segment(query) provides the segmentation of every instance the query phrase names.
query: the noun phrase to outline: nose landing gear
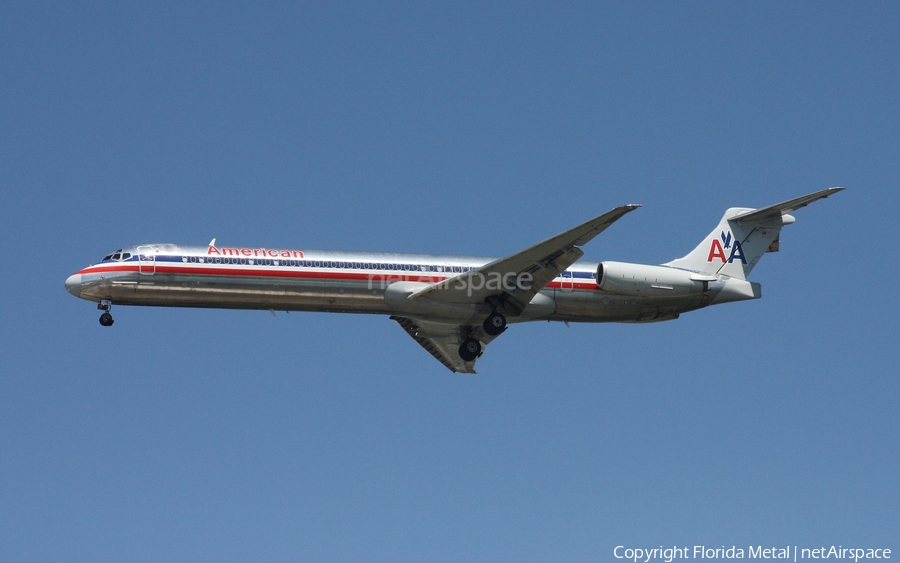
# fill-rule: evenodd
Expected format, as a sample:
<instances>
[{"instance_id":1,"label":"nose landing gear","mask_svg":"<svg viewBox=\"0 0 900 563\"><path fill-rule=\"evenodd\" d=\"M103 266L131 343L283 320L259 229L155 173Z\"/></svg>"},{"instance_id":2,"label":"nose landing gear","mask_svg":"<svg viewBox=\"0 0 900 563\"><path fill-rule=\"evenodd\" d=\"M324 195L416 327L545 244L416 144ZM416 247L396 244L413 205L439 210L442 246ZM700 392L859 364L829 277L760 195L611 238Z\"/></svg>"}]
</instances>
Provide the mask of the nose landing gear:
<instances>
[{"instance_id":1,"label":"nose landing gear","mask_svg":"<svg viewBox=\"0 0 900 563\"><path fill-rule=\"evenodd\" d=\"M105 300L98 303L97 308L105 312L100 316L99 321L102 326L106 327L113 326L114 320L109 312L111 308L111 302Z\"/></svg>"}]
</instances>

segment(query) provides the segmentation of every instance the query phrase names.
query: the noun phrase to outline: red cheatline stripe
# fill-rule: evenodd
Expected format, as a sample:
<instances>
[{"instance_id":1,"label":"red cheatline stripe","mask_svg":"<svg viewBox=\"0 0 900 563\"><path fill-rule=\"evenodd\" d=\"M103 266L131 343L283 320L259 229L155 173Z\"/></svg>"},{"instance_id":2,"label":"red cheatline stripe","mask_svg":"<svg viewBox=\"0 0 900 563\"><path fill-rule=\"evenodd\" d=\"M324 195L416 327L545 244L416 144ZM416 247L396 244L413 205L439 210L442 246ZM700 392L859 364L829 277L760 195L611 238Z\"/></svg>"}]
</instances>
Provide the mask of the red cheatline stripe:
<instances>
[{"instance_id":1,"label":"red cheatline stripe","mask_svg":"<svg viewBox=\"0 0 900 563\"><path fill-rule=\"evenodd\" d=\"M426 280L426 283L437 283L450 278L433 275L420 275L381 273L376 274L360 273L279 270L261 269L238 267L234 268L181 266L161 266L158 262L154 270L152 265L140 267L146 274L167 274L208 275L243 277L267 277L297 279L341 280L376 281L389 280L416 281ZM116 265L108 266L91 267L80 270L77 274L128 272L140 272L137 265ZM591 290L596 290L600 289L595 283L577 283L552 281L545 288L557 288Z\"/></svg>"}]
</instances>

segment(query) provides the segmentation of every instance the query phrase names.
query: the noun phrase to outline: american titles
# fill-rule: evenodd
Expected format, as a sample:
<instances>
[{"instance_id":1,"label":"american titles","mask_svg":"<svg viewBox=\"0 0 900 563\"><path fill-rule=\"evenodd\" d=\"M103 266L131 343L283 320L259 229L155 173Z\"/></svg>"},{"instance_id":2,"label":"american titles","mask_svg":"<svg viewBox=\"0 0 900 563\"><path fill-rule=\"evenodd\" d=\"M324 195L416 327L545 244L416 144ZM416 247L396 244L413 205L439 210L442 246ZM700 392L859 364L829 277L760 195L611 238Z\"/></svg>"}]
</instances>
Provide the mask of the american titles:
<instances>
[{"instance_id":1,"label":"american titles","mask_svg":"<svg viewBox=\"0 0 900 563\"><path fill-rule=\"evenodd\" d=\"M231 256L285 258L304 258L303 252L299 250L285 250L258 248L247 248L225 247L219 248L213 245L209 245L207 254L219 256Z\"/></svg>"}]
</instances>

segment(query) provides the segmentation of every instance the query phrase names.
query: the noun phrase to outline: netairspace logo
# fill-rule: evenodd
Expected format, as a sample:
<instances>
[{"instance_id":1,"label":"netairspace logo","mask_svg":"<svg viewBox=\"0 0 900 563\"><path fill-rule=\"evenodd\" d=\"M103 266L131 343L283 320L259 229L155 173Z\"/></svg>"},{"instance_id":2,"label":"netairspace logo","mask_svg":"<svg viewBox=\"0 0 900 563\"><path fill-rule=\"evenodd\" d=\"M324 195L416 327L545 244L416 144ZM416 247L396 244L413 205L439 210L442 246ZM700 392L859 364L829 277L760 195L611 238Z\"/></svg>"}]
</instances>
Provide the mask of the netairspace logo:
<instances>
[{"instance_id":1,"label":"netairspace logo","mask_svg":"<svg viewBox=\"0 0 900 563\"><path fill-rule=\"evenodd\" d=\"M614 550L614 556L619 559L648 563L654 560L670 563L676 559L769 559L794 561L828 559L861 561L859 560L891 559L891 549L879 548L846 548L839 546L808 548L799 548L798 546L770 547L760 546L750 546L746 549L735 546L727 547L723 546L715 548L703 546L683 547L633 548L617 545Z\"/></svg>"}]
</instances>

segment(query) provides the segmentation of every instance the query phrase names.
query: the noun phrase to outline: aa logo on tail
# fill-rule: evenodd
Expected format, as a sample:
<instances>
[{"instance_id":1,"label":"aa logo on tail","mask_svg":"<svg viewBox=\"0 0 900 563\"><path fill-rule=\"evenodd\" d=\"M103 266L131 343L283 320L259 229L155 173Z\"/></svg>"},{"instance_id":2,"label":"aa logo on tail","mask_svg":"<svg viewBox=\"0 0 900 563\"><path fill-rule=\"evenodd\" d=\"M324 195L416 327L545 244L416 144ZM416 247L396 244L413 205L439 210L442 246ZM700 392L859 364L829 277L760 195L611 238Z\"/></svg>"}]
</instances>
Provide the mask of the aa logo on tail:
<instances>
[{"instance_id":1,"label":"aa logo on tail","mask_svg":"<svg viewBox=\"0 0 900 563\"><path fill-rule=\"evenodd\" d=\"M743 265L747 263L740 242L736 239L732 240L733 236L731 232L722 231L720 238L721 242L717 239L713 239L711 245L707 261L712 262L717 258L723 263L732 263L735 259L739 259ZM726 256L725 249L730 249L730 254Z\"/></svg>"}]
</instances>

